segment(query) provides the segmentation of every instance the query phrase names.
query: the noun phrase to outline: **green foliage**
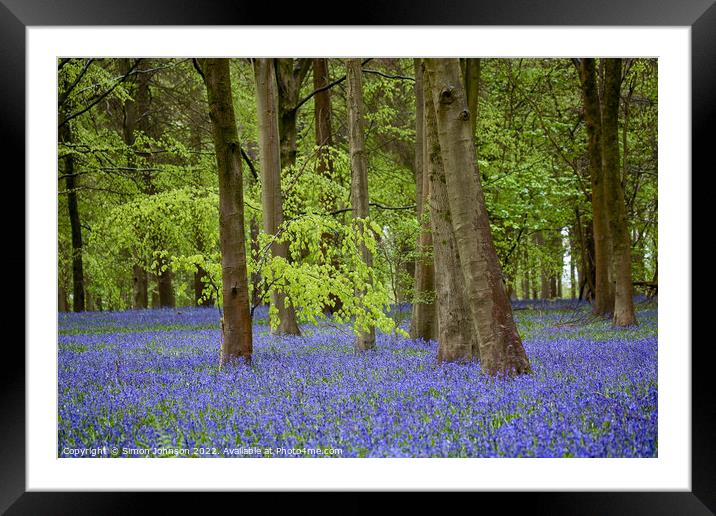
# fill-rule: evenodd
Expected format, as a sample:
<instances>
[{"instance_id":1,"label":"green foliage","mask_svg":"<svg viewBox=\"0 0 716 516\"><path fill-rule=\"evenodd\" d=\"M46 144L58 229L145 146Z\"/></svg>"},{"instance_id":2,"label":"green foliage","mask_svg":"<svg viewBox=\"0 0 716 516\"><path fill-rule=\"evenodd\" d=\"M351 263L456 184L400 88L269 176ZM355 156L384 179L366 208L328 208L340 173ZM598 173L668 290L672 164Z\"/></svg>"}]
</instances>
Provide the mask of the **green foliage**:
<instances>
[{"instance_id":1,"label":"green foliage","mask_svg":"<svg viewBox=\"0 0 716 516\"><path fill-rule=\"evenodd\" d=\"M156 274L169 267L178 305L194 304L193 282L196 271L203 271L203 297L221 302L221 266L218 231L218 186L205 87L189 59L146 59L141 77L148 78L150 108L129 139L124 131L127 112L138 98L139 73L123 74L136 63L134 59L72 59L58 61L59 120L70 117L72 140L59 143L58 157L58 284L72 296L72 250L63 157L72 155L84 246L83 255L88 306L121 309L132 307L132 267L138 264L149 272L150 291L156 289ZM261 185L243 161L245 217L249 274L257 275L266 289L251 293L253 305L269 302L271 290L285 293L304 323L322 318L324 309L339 300L343 307L334 315L342 321L353 320L355 330L366 324L392 328L386 309L392 303L427 300L414 294L413 263L422 257L416 249L420 226L415 214L415 101L413 59L369 59L363 75L370 204L369 232L352 223L346 104L344 84L329 89L332 112L333 145L326 148L322 164L315 138L314 98L303 104L297 113L297 162L281 171L285 223L277 236L260 234L254 243L251 228L261 227ZM579 82L574 65L567 59L482 59L476 136L478 162L495 244L507 280L521 289L521 280L529 276L533 288L542 274L561 275L565 256L579 262L580 249L572 249L576 207L585 223L591 221L591 190ZM625 195L632 233L634 279L652 280L656 271L658 238L657 169L657 60L626 60L620 116ZM234 106L242 147L260 173L254 76L248 59L230 61ZM329 82L346 75L343 59L329 59ZM290 259L271 258L270 247L275 240L288 243ZM372 250L373 268L365 267L357 250L363 241ZM314 89L310 71L300 88L299 99L308 97Z\"/></svg>"},{"instance_id":2,"label":"green foliage","mask_svg":"<svg viewBox=\"0 0 716 516\"><path fill-rule=\"evenodd\" d=\"M287 302L294 306L300 322L314 323L325 316L324 310L326 306L335 307L337 299L342 307L332 315L337 324L352 321L356 334L370 326L374 326L386 332L395 330L394 321L386 315L390 297L375 268L367 266L360 254L361 245L365 245L372 254L376 252L376 237L381 231L380 227L368 220L358 220L356 224L346 225L329 216L313 214L306 214L283 224L275 236L261 232L259 236L260 253L249 260L249 274L260 273L266 287L266 298L273 291L285 294ZM284 243L288 245L290 259L271 256L271 247L278 243ZM270 313L270 323L275 328L278 323L277 314L273 309Z\"/></svg>"}]
</instances>

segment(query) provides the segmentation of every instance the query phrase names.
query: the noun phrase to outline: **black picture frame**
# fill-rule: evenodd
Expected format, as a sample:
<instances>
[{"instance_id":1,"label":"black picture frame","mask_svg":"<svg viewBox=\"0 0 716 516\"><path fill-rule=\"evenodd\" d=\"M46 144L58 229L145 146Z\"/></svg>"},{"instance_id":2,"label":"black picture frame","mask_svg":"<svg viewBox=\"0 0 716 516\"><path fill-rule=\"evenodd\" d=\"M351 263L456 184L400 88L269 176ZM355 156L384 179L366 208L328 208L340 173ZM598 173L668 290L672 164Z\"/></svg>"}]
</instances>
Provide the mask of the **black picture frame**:
<instances>
[{"instance_id":1,"label":"black picture frame","mask_svg":"<svg viewBox=\"0 0 716 516\"><path fill-rule=\"evenodd\" d=\"M0 0L0 84L2 141L4 149L25 149L25 30L26 26L139 25L462 25L691 26L692 53L692 170L713 170L710 129L716 114L716 7L713 0L665 0L655 3L648 0L561 0L546 2L527 0L501 0L484 5L466 0L434 2L423 0L385 2L362 0L354 13L328 20L329 5L319 2L285 5L279 9L265 2L214 0L201 1L175 0ZM716 469L713 388L708 341L672 344L692 346L692 490L688 492L655 492L480 493L480 508L493 500L512 510L528 510L532 514L712 514L716 509ZM7 338L3 351L4 364L0 381L0 510L12 514L126 514L160 502L165 513L185 505L195 496L190 493L131 493L25 492L25 352L16 339ZM5 230L17 247L5 260L7 271L18 271L25 267L25 226L15 223ZM26 194L24 174L25 166L24 153L15 152L15 166L4 168L5 187ZM15 309L32 310L32 300L13 293ZM4 202L5 221L16 221L18 208ZM213 494L211 500L222 504L225 497ZM691 170L675 176L686 181ZM411 498L422 503L420 494Z\"/></svg>"}]
</instances>

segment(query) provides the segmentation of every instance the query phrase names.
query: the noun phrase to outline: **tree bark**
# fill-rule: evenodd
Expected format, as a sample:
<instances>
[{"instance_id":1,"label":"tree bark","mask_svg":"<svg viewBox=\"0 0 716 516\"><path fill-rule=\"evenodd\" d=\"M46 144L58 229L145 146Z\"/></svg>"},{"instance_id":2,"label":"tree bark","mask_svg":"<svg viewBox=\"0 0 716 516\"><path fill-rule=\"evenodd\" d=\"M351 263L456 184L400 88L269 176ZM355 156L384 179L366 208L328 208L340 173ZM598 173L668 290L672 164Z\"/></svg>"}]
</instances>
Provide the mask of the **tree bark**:
<instances>
[{"instance_id":1,"label":"tree bark","mask_svg":"<svg viewBox=\"0 0 716 516\"><path fill-rule=\"evenodd\" d=\"M276 82L273 59L260 58L254 60L254 66L257 96L257 114L260 148L263 226L265 233L276 236L283 222L280 149L278 124ZM271 331L278 334L300 335L294 307L289 304L285 294L272 289L271 294L271 304L278 310L279 326ZM271 247L272 258L288 259L288 243L275 241Z\"/></svg>"},{"instance_id":2,"label":"tree bark","mask_svg":"<svg viewBox=\"0 0 716 516\"><path fill-rule=\"evenodd\" d=\"M573 232L573 228L570 228L569 232L570 254L570 297L572 300L576 299L576 285L577 281L576 274L576 266L575 261L577 253L575 238L575 236Z\"/></svg>"},{"instance_id":3,"label":"tree bark","mask_svg":"<svg viewBox=\"0 0 716 516\"><path fill-rule=\"evenodd\" d=\"M605 82L602 124L602 149L607 209L609 213L610 232L612 236L612 258L615 288L613 325L620 327L633 325L637 323L634 310L631 262L631 241L621 178L618 133L618 120L621 86L622 59L617 58L607 58L605 64Z\"/></svg>"},{"instance_id":4,"label":"tree bark","mask_svg":"<svg viewBox=\"0 0 716 516\"><path fill-rule=\"evenodd\" d=\"M215 297L213 292L209 289L209 295L205 296L204 294L207 289L203 280L209 276L206 271L202 266L197 266L197 270L194 274L194 297L196 306L209 307L213 306L215 302Z\"/></svg>"},{"instance_id":5,"label":"tree bark","mask_svg":"<svg viewBox=\"0 0 716 516\"><path fill-rule=\"evenodd\" d=\"M478 58L465 58L464 63L463 72L465 88L467 99L468 110L470 114L471 129L474 139L476 131L476 126L479 114L478 111L478 104L480 83L481 67L481 60Z\"/></svg>"},{"instance_id":6,"label":"tree bark","mask_svg":"<svg viewBox=\"0 0 716 516\"><path fill-rule=\"evenodd\" d=\"M614 293L610 282L611 240L609 233L609 215L605 201L605 195L604 178L602 165L601 118L601 104L597 87L595 61L591 58L582 58L579 67L585 121L587 127L589 163L592 191L592 213L595 254L595 295L593 307L593 312L598 315L607 315L612 313L614 305Z\"/></svg>"},{"instance_id":7,"label":"tree bark","mask_svg":"<svg viewBox=\"0 0 716 516\"><path fill-rule=\"evenodd\" d=\"M511 306L504 287L503 276L493 241L480 180L476 172L476 159L474 139L471 133L471 123L457 59L427 59L426 64L435 110L439 140L446 178L449 206L467 297L471 312L474 330L478 338L482 367L489 375L513 375L531 372L531 368L514 322Z\"/></svg>"},{"instance_id":8,"label":"tree bark","mask_svg":"<svg viewBox=\"0 0 716 516\"><path fill-rule=\"evenodd\" d=\"M72 257L73 287L73 312L85 312L85 292L83 262L83 244L76 186L76 181L74 157L70 152L63 157L67 195L68 213L70 221L71 233ZM65 144L72 144L72 134L70 123L65 123L59 130L59 142Z\"/></svg>"},{"instance_id":9,"label":"tree bark","mask_svg":"<svg viewBox=\"0 0 716 516\"><path fill-rule=\"evenodd\" d=\"M281 166L285 168L294 165L297 155L297 105L299 100L300 88L310 67L311 59L301 59L297 62L292 58L281 58L275 60L278 91L278 106L280 149Z\"/></svg>"},{"instance_id":10,"label":"tree bark","mask_svg":"<svg viewBox=\"0 0 716 516\"><path fill-rule=\"evenodd\" d=\"M333 144L332 137L331 117L332 117L330 90L327 89L318 93L314 97L314 113L316 144L319 148L317 155L318 159L318 173L326 177L333 178L333 164L330 153L330 148ZM313 61L313 82L314 90L318 90L327 86L329 82L328 71L328 58L315 58Z\"/></svg>"},{"instance_id":11,"label":"tree bark","mask_svg":"<svg viewBox=\"0 0 716 516\"><path fill-rule=\"evenodd\" d=\"M134 264L133 269L133 308L138 309L144 309L148 307L148 280L147 271L142 266Z\"/></svg>"},{"instance_id":12,"label":"tree bark","mask_svg":"<svg viewBox=\"0 0 716 516\"><path fill-rule=\"evenodd\" d=\"M60 286L58 289L58 312L67 312L68 308L67 293L64 287Z\"/></svg>"},{"instance_id":13,"label":"tree bark","mask_svg":"<svg viewBox=\"0 0 716 516\"><path fill-rule=\"evenodd\" d=\"M580 262L581 266L580 279L580 288L579 299L586 299L590 301L594 300L595 294L595 274L594 251L593 224L586 222L583 228L579 207L575 208L576 222L575 227L580 249Z\"/></svg>"},{"instance_id":14,"label":"tree bark","mask_svg":"<svg viewBox=\"0 0 716 516\"><path fill-rule=\"evenodd\" d=\"M435 305L437 318L436 325L438 345L437 360L441 362L463 362L479 360L479 342L475 331L465 290L459 256L451 219L445 173L443 165L432 97L430 93L430 85L426 74L425 79L425 136L426 142L425 173L429 178L425 209L429 209L434 246L435 284Z\"/></svg>"},{"instance_id":15,"label":"tree bark","mask_svg":"<svg viewBox=\"0 0 716 516\"><path fill-rule=\"evenodd\" d=\"M349 141L351 165L351 188L352 212L357 232L368 228L361 229L362 223L369 216L368 199L368 189L367 158L365 154L364 137L364 110L362 90L362 72L360 59L346 59L347 77L347 98L349 122ZM370 327L360 332L356 340L356 350L361 351L375 348L375 327ZM361 249L362 258L368 267L372 267L372 255L363 243ZM358 291L357 296L363 295Z\"/></svg>"},{"instance_id":16,"label":"tree bark","mask_svg":"<svg viewBox=\"0 0 716 516\"><path fill-rule=\"evenodd\" d=\"M173 274L169 267L165 258L158 259L159 266L158 281L159 303L159 307L168 307L173 308L176 304L173 287Z\"/></svg>"},{"instance_id":17,"label":"tree bark","mask_svg":"<svg viewBox=\"0 0 716 516\"><path fill-rule=\"evenodd\" d=\"M529 259L528 248L525 244L524 255L523 288L523 295L526 300L530 299L531 295L531 273Z\"/></svg>"},{"instance_id":18,"label":"tree bark","mask_svg":"<svg viewBox=\"0 0 716 516\"><path fill-rule=\"evenodd\" d=\"M252 355L252 331L248 291L244 226L242 173L240 146L234 113L228 59L200 59L200 65L207 90L211 123L219 178L220 244L221 248L224 314L222 324L223 341L220 362L220 366L240 358L250 363Z\"/></svg>"},{"instance_id":19,"label":"tree bark","mask_svg":"<svg viewBox=\"0 0 716 516\"><path fill-rule=\"evenodd\" d=\"M255 216L251 216L249 224L250 242L250 253L251 251L255 263L257 263L260 259L261 250L259 241L260 229L257 217ZM252 306L257 306L261 305L265 293L263 287L262 277L259 271L255 270L251 274L249 279L251 288L251 300Z\"/></svg>"},{"instance_id":20,"label":"tree bark","mask_svg":"<svg viewBox=\"0 0 716 516\"><path fill-rule=\"evenodd\" d=\"M433 242L429 212L426 208L430 184L430 178L426 168L425 105L423 78L423 66L420 59L415 59L416 127L416 144L415 151L416 185L420 182L419 196L416 203L418 210L418 220L421 222L417 245L417 257L415 269L415 294L413 302L410 334L413 339L421 338L426 340L435 339L436 313L434 299L434 265L432 255Z\"/></svg>"}]
</instances>

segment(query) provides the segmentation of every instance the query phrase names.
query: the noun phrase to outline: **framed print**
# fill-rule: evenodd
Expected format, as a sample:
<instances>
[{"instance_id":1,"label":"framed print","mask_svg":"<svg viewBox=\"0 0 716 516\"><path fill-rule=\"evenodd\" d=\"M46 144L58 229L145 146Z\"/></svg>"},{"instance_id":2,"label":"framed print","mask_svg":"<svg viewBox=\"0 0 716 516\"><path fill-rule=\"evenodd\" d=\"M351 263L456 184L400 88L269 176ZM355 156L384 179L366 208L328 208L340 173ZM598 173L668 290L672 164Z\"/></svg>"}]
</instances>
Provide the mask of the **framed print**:
<instances>
[{"instance_id":1,"label":"framed print","mask_svg":"<svg viewBox=\"0 0 716 516\"><path fill-rule=\"evenodd\" d=\"M3 389L0 507L9 514L70 512L91 513L148 501L153 490L172 507L192 491L470 491L558 514L707 514L715 510L712 386L707 375L708 346L691 336L693 314L702 308L692 298L692 252L692 170L705 168L716 83L716 9L709 0L661 5L579 2L541 6L518 0L497 5L365 4L347 26L313 16L329 8L272 10L255 4L211 2L176 7L170 2L55 2L3 0L0 9L4 142L18 161L11 192L25 192L25 234L8 240L9 279L25 263L25 350L10 346ZM427 303L417 294L421 245L435 262L436 286L425 289L437 316L459 290L466 315L457 326L478 335L468 354L450 339L415 327L416 307ZM621 281L619 259L599 262L586 243L599 229L579 217L593 209L596 169L616 171L604 188L604 230L613 256L620 252L619 235L640 243L640 277ZM644 290L637 310L618 303L606 310L621 333L591 314L605 297L599 279ZM74 167L76 160L105 174L78 206L74 178L90 172ZM456 120L476 119L497 143L457 136ZM568 385L574 392L558 410L537 395ZM444 167L444 184L429 174L416 183L412 170L420 153L425 171ZM250 398L231 385L246 385L258 417L221 400ZM368 378L391 390L389 400L362 395ZM227 437L211 418L242 426L246 440ZM279 454L299 461L230 461L227 457ZM642 226L618 225L627 206L642 212ZM381 170L379 193L367 196L368 169ZM364 148L392 152L390 164L364 157ZM471 96L468 78L473 61L484 79ZM96 106L101 106L103 120L74 125ZM81 257L93 288L76 284ZM301 417L317 429L304 435L292 433ZM318 143L324 124L341 144ZM7 212L8 228L21 232L15 207ZM381 362L370 365L372 347L388 349ZM467 422L487 428L462 441ZM429 413L447 437L436 445ZM483 248L488 266L468 257L474 248ZM57 228L58 204L70 211L62 229ZM483 213L501 229L481 233ZM229 244L230 224L249 236ZM454 247L453 255L437 250L435 236ZM437 362L479 361L481 369L455 364L427 365ZM631 170L649 187L627 186ZM441 197L448 225L435 223ZM459 394L485 409L479 419ZM190 409L170 404L181 395L192 402ZM78 209L92 210L91 223L79 221ZM317 105L327 101L334 129ZM519 339L526 332L550 349ZM475 181L449 171L472 169ZM314 114L295 115L303 105L316 108ZM548 265L551 245L560 264ZM580 426L556 430L564 419ZM118 263L131 263L122 273L112 273ZM656 301L658 262L663 275ZM171 212L171 223L152 217ZM635 367L620 375L608 368ZM417 102L418 83L428 86ZM502 385L501 374L518 379Z\"/></svg>"}]
</instances>

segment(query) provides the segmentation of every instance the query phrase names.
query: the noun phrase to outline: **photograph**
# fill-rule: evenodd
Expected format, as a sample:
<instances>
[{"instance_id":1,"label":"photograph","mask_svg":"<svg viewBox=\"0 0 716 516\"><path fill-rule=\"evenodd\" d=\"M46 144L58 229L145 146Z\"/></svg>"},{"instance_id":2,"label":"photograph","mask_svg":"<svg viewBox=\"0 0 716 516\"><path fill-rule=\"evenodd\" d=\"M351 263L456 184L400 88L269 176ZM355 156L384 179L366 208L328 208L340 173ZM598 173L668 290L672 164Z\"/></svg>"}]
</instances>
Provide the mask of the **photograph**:
<instances>
[{"instance_id":1,"label":"photograph","mask_svg":"<svg viewBox=\"0 0 716 516\"><path fill-rule=\"evenodd\" d=\"M56 57L56 232L57 284L45 288L57 301L56 457L60 459L169 458L600 458L659 459L658 289L659 285L659 56L489 57L456 56L310 57L75 56Z\"/></svg>"}]
</instances>

